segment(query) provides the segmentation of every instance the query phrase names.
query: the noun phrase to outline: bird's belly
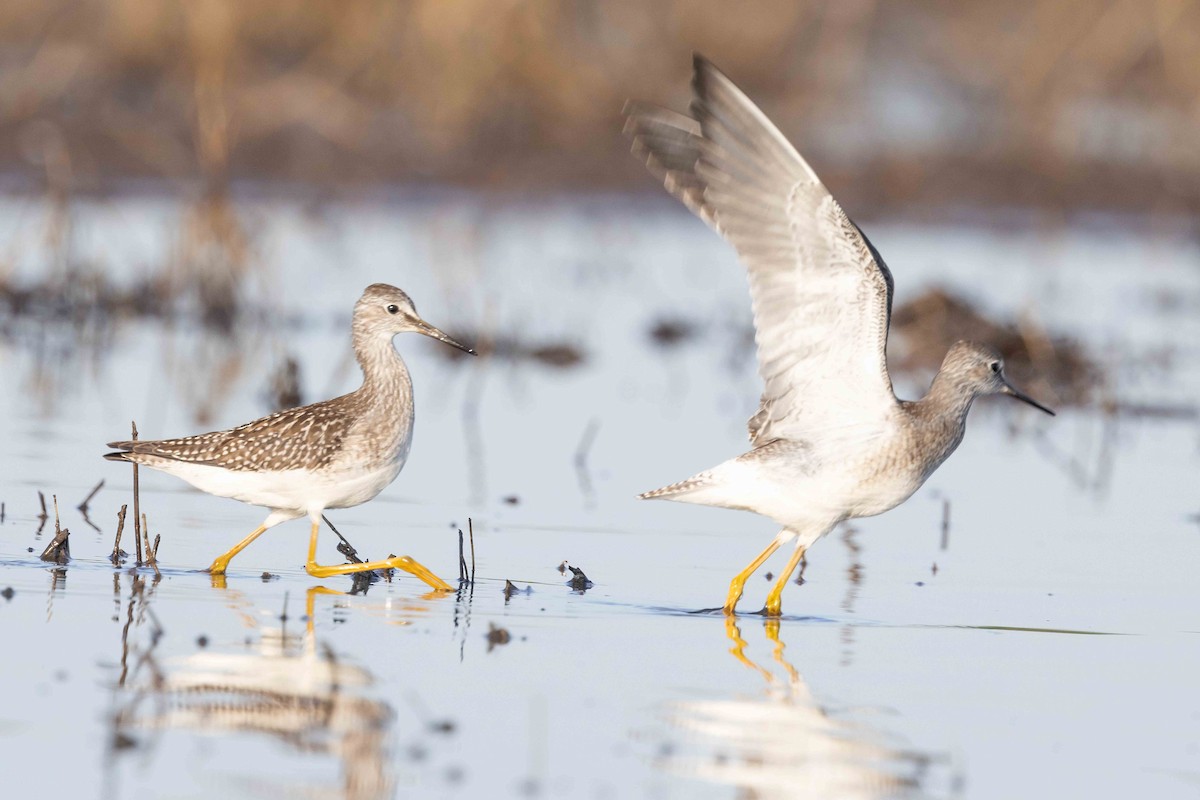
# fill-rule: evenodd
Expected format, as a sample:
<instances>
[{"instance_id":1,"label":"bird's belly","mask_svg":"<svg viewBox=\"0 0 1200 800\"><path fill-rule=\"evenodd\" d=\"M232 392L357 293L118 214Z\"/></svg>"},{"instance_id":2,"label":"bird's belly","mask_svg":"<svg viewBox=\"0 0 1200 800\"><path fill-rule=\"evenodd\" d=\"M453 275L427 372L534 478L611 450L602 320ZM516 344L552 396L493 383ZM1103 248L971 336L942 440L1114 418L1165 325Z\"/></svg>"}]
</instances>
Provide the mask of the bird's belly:
<instances>
[{"instance_id":1,"label":"bird's belly","mask_svg":"<svg viewBox=\"0 0 1200 800\"><path fill-rule=\"evenodd\" d=\"M880 458L876 452L848 453L844 449L813 455L813 461L798 465L782 459L727 462L719 468L721 480L692 494L679 497L683 501L750 510L794 528L814 523L877 515L887 511L908 499L923 483L923 478L905 467ZM819 464L821 468L810 468L813 463Z\"/></svg>"},{"instance_id":2,"label":"bird's belly","mask_svg":"<svg viewBox=\"0 0 1200 800\"><path fill-rule=\"evenodd\" d=\"M852 487L847 487L846 498L850 517L866 517L881 514L903 503L920 487L923 481L906 474L894 474L885 476L877 475L862 480Z\"/></svg>"},{"instance_id":3,"label":"bird's belly","mask_svg":"<svg viewBox=\"0 0 1200 800\"><path fill-rule=\"evenodd\" d=\"M211 466L176 462L156 467L183 479L200 490L213 495L235 499L249 504L306 514L328 508L344 508L360 504L371 499L392 482L402 467L402 460L367 469L344 467L314 471L296 469L265 472L233 471Z\"/></svg>"}]
</instances>

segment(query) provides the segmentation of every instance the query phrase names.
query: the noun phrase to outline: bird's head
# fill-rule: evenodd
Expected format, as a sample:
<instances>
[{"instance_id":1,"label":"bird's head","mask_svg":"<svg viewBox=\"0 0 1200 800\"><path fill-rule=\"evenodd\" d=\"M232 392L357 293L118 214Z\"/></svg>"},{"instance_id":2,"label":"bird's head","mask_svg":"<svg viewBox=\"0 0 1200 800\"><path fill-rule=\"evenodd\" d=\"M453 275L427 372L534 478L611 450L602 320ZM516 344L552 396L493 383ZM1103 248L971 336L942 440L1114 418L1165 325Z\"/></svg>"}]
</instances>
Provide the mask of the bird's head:
<instances>
[{"instance_id":1,"label":"bird's head","mask_svg":"<svg viewBox=\"0 0 1200 800\"><path fill-rule=\"evenodd\" d=\"M412 301L403 290L387 284L377 283L367 287L354 308L354 329L368 336L377 335L389 338L399 333L414 331L438 340L475 356L475 351L457 341L444 332L424 321L418 314Z\"/></svg>"},{"instance_id":2,"label":"bird's head","mask_svg":"<svg viewBox=\"0 0 1200 800\"><path fill-rule=\"evenodd\" d=\"M943 362L941 373L966 386L976 395L1001 394L1009 395L1053 416L1055 412L1036 401L1015 387L1006 376L1003 357L993 348L987 345L966 341L958 341L949 350Z\"/></svg>"}]
</instances>

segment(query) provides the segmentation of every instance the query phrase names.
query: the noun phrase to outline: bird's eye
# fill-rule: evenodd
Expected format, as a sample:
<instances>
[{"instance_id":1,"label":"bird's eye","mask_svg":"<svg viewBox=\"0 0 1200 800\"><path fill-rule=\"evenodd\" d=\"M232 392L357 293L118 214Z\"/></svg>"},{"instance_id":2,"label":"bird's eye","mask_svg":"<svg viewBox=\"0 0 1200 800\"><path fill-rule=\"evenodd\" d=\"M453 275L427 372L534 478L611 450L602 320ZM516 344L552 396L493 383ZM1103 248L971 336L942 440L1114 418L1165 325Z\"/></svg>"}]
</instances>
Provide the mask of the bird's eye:
<instances>
[{"instance_id":1,"label":"bird's eye","mask_svg":"<svg viewBox=\"0 0 1200 800\"><path fill-rule=\"evenodd\" d=\"M395 304L390 304L386 307L386 311L390 314L397 314L399 311L399 307Z\"/></svg>"},{"instance_id":2,"label":"bird's eye","mask_svg":"<svg viewBox=\"0 0 1200 800\"><path fill-rule=\"evenodd\" d=\"M1001 370L1001 365L999 361L993 361L990 365L991 372L995 374L999 374Z\"/></svg>"}]
</instances>

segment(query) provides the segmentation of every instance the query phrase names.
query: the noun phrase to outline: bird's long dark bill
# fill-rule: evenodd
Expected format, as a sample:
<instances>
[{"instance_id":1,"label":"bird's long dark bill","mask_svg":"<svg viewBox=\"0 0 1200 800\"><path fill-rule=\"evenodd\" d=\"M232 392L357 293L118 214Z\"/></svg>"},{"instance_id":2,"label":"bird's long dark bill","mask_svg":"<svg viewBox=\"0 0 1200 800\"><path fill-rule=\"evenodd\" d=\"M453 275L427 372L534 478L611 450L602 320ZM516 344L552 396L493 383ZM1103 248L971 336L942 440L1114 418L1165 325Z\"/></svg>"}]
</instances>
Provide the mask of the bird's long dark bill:
<instances>
[{"instance_id":1,"label":"bird's long dark bill","mask_svg":"<svg viewBox=\"0 0 1200 800\"><path fill-rule=\"evenodd\" d=\"M414 322L419 332L423 334L431 337L472 355L477 355L476 351L468 347L457 341L439 329L419 319L415 319Z\"/></svg>"},{"instance_id":2,"label":"bird's long dark bill","mask_svg":"<svg viewBox=\"0 0 1200 800\"><path fill-rule=\"evenodd\" d=\"M1005 379L1005 393L1034 407L1052 416L1056 415L1054 411L1038 402L1016 388Z\"/></svg>"}]
</instances>

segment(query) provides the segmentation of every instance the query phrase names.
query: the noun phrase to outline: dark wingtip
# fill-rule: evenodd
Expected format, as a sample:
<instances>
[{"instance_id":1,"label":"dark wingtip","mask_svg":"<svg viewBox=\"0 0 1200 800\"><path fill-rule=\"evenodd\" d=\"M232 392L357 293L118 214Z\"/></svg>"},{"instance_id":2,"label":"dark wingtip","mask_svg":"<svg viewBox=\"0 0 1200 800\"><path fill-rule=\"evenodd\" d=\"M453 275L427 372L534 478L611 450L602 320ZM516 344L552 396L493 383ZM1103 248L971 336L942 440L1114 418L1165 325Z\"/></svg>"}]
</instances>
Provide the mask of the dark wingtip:
<instances>
[{"instance_id":1,"label":"dark wingtip","mask_svg":"<svg viewBox=\"0 0 1200 800\"><path fill-rule=\"evenodd\" d=\"M118 451L104 454L103 457L105 460L116 461L120 461L124 462L130 460L126 457L129 455L128 451ZM111 444L107 446L115 446Z\"/></svg>"}]
</instances>

